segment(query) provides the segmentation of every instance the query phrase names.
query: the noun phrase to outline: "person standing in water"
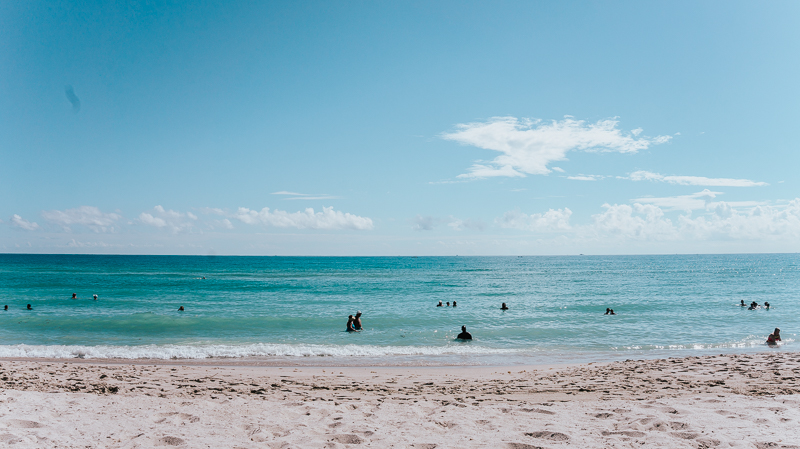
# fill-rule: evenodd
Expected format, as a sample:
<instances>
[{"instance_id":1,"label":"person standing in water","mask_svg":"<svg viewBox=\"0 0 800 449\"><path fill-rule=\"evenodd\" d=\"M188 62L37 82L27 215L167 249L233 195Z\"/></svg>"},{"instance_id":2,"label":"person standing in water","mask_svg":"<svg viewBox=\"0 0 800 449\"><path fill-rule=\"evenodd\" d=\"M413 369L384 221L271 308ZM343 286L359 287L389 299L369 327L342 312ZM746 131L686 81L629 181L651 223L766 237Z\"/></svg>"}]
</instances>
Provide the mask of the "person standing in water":
<instances>
[{"instance_id":1,"label":"person standing in water","mask_svg":"<svg viewBox=\"0 0 800 449\"><path fill-rule=\"evenodd\" d=\"M462 340L472 340L472 337L470 333L466 331L466 326L462 326L462 332L455 338Z\"/></svg>"},{"instance_id":2,"label":"person standing in water","mask_svg":"<svg viewBox=\"0 0 800 449\"><path fill-rule=\"evenodd\" d=\"M353 325L354 329L358 331L362 330L361 315L363 314L359 311L358 310L354 318Z\"/></svg>"},{"instance_id":3,"label":"person standing in water","mask_svg":"<svg viewBox=\"0 0 800 449\"><path fill-rule=\"evenodd\" d=\"M349 315L348 318L347 326L346 331L349 332L355 332L357 331L354 326L354 321L355 319L353 315Z\"/></svg>"},{"instance_id":4,"label":"person standing in water","mask_svg":"<svg viewBox=\"0 0 800 449\"><path fill-rule=\"evenodd\" d=\"M509 309L507 305L505 304L507 303L502 303L501 307L502 308L500 309L504 311Z\"/></svg>"},{"instance_id":5,"label":"person standing in water","mask_svg":"<svg viewBox=\"0 0 800 449\"><path fill-rule=\"evenodd\" d=\"M32 310L32 308L31 304L27 304L27 308L26 309L28 310Z\"/></svg>"},{"instance_id":6,"label":"person standing in water","mask_svg":"<svg viewBox=\"0 0 800 449\"><path fill-rule=\"evenodd\" d=\"M72 294L72 299L77 299L77 294L75 293Z\"/></svg>"},{"instance_id":7,"label":"person standing in water","mask_svg":"<svg viewBox=\"0 0 800 449\"><path fill-rule=\"evenodd\" d=\"M777 345L777 342L781 341L780 333L780 329L779 328L775 328L772 334L769 335L767 341L765 342L769 345Z\"/></svg>"}]
</instances>

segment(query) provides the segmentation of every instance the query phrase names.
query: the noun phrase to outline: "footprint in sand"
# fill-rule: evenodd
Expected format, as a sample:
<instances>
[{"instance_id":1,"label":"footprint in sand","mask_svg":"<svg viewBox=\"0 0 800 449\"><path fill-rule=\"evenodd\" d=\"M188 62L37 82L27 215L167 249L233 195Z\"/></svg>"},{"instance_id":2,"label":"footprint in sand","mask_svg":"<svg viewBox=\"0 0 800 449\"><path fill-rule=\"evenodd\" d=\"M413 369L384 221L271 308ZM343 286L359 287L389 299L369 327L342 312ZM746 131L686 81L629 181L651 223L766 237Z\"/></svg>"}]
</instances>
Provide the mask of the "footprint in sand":
<instances>
[{"instance_id":1,"label":"footprint in sand","mask_svg":"<svg viewBox=\"0 0 800 449\"><path fill-rule=\"evenodd\" d=\"M356 435L352 434L342 434L340 435L336 435L332 436L331 441L337 442L343 444L360 444L366 441Z\"/></svg>"},{"instance_id":2,"label":"footprint in sand","mask_svg":"<svg viewBox=\"0 0 800 449\"><path fill-rule=\"evenodd\" d=\"M159 439L157 444L167 446L180 446L186 444L184 440L180 438L172 436L166 436Z\"/></svg>"},{"instance_id":3,"label":"footprint in sand","mask_svg":"<svg viewBox=\"0 0 800 449\"><path fill-rule=\"evenodd\" d=\"M24 420L19 420L15 419L9 421L9 427L22 428L40 428L45 426L38 422L34 421Z\"/></svg>"},{"instance_id":4,"label":"footprint in sand","mask_svg":"<svg viewBox=\"0 0 800 449\"><path fill-rule=\"evenodd\" d=\"M530 444L520 443L512 442L514 443L507 443L507 448L510 449L545 449L544 447L531 445Z\"/></svg>"},{"instance_id":5,"label":"footprint in sand","mask_svg":"<svg viewBox=\"0 0 800 449\"><path fill-rule=\"evenodd\" d=\"M524 434L530 437L549 440L554 441L569 441L570 437L566 434L558 432L544 431L538 431L534 432L528 432Z\"/></svg>"}]
</instances>

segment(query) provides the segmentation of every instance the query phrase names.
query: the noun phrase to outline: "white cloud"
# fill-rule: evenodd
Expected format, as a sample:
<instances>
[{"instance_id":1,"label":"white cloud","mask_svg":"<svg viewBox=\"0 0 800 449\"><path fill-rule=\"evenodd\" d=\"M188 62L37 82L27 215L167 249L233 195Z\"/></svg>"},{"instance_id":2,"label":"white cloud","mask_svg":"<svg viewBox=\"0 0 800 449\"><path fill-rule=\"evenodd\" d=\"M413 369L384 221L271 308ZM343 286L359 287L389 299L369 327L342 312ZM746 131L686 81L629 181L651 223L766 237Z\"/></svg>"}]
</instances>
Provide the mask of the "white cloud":
<instances>
[{"instance_id":1,"label":"white cloud","mask_svg":"<svg viewBox=\"0 0 800 449\"><path fill-rule=\"evenodd\" d=\"M22 218L20 215L15 214L10 218L10 222L13 226L29 231L33 231L39 229L39 225L35 222L31 222Z\"/></svg>"},{"instance_id":2,"label":"white cloud","mask_svg":"<svg viewBox=\"0 0 800 449\"><path fill-rule=\"evenodd\" d=\"M433 230L435 226L439 220L432 216L425 216L417 215L412 221L413 225L412 229L419 231L424 231Z\"/></svg>"},{"instance_id":3,"label":"white cloud","mask_svg":"<svg viewBox=\"0 0 800 449\"><path fill-rule=\"evenodd\" d=\"M540 120L520 119L513 117L495 117L486 122L479 122L456 125L457 131L442 134L442 138L502 153L490 162L477 162L470 168L470 172L458 176L462 178L482 178L498 176L513 177L523 177L527 174L546 174L552 171L548 166L551 162L565 160L567 152L580 150L628 153L634 153L655 144L667 142L671 137L661 136L653 138L637 137L638 132L624 133L617 128L618 120L601 120L592 124L570 118L543 124Z\"/></svg>"},{"instance_id":4,"label":"white cloud","mask_svg":"<svg viewBox=\"0 0 800 449\"><path fill-rule=\"evenodd\" d=\"M652 204L659 207L665 207L671 210L678 210L689 211L693 210L706 209L713 199L718 195L722 194L722 192L713 192L705 188L703 191L688 195L670 197L650 198L645 197L631 200L636 203L641 203Z\"/></svg>"},{"instance_id":5,"label":"white cloud","mask_svg":"<svg viewBox=\"0 0 800 449\"><path fill-rule=\"evenodd\" d=\"M336 199L340 199L340 197L326 194L308 194L286 191L280 191L271 193L274 195L282 195L289 196L284 200L319 200Z\"/></svg>"},{"instance_id":6,"label":"white cloud","mask_svg":"<svg viewBox=\"0 0 800 449\"><path fill-rule=\"evenodd\" d=\"M800 197L782 206L759 206L737 208L728 203L718 202L708 208L708 213L694 218L691 214L679 215L676 222L664 217L664 211L657 206L636 203L632 205L603 205L607 209L602 213L593 216L593 223L581 230L584 237L591 235L598 237L613 236L624 239L639 240L680 240L684 241L733 240L796 240L800 235Z\"/></svg>"},{"instance_id":7,"label":"white cloud","mask_svg":"<svg viewBox=\"0 0 800 449\"><path fill-rule=\"evenodd\" d=\"M450 221L447 225L453 229L459 231L467 229L473 230L484 231L487 227L486 223L480 220L470 219L459 219L451 216Z\"/></svg>"},{"instance_id":8,"label":"white cloud","mask_svg":"<svg viewBox=\"0 0 800 449\"><path fill-rule=\"evenodd\" d=\"M624 238L641 240L645 239L658 240L671 239L677 236L676 230L669 219L664 218L664 213L659 207L652 205L643 205L638 203L631 206L626 204L618 205L604 204L605 212L591 216L593 220L590 230L600 234L608 234Z\"/></svg>"},{"instance_id":9,"label":"white cloud","mask_svg":"<svg viewBox=\"0 0 800 449\"><path fill-rule=\"evenodd\" d=\"M203 207L198 209L200 213L208 215L218 215L223 216L228 214L225 210L218 208Z\"/></svg>"},{"instance_id":10,"label":"white cloud","mask_svg":"<svg viewBox=\"0 0 800 449\"><path fill-rule=\"evenodd\" d=\"M247 224L260 224L282 228L313 229L340 229L371 230L373 226L373 221L369 218L333 210L333 207L323 207L323 211L315 213L313 208L307 208L303 211L291 213L278 210L271 211L266 207L259 211L252 210L240 207L234 217Z\"/></svg>"},{"instance_id":11,"label":"white cloud","mask_svg":"<svg viewBox=\"0 0 800 449\"><path fill-rule=\"evenodd\" d=\"M567 179L573 180L586 181L594 181L605 178L601 175L584 175L580 174L582 175L572 176L567 176Z\"/></svg>"},{"instance_id":12,"label":"white cloud","mask_svg":"<svg viewBox=\"0 0 800 449\"><path fill-rule=\"evenodd\" d=\"M550 232L571 230L569 221L572 211L567 208L554 210L550 209L542 214L534 214L528 215L517 210L506 212L503 217L495 220L501 227L506 228L525 230L537 232Z\"/></svg>"},{"instance_id":13,"label":"white cloud","mask_svg":"<svg viewBox=\"0 0 800 449\"><path fill-rule=\"evenodd\" d=\"M99 208L91 206L82 206L80 207L61 211L57 210L45 211L41 213L43 218L62 227L67 232L71 231L70 226L75 225L82 225L86 226L93 231L98 233L103 232L115 232L115 223L123 217L114 213L102 213Z\"/></svg>"},{"instance_id":14,"label":"white cloud","mask_svg":"<svg viewBox=\"0 0 800 449\"><path fill-rule=\"evenodd\" d=\"M656 173L645 171L637 171L630 174L629 179L636 181L650 181L665 182L673 184L682 185L708 186L719 187L742 187L765 186L769 183L762 182L758 182L745 179L716 178L712 178L693 176L667 176Z\"/></svg>"},{"instance_id":15,"label":"white cloud","mask_svg":"<svg viewBox=\"0 0 800 449\"><path fill-rule=\"evenodd\" d=\"M168 229L174 233L189 231L193 229L195 225L194 222L198 220L198 217L190 212L183 213L172 210L165 210L162 206L158 205L153 208L153 213L143 212L139 215L138 220L143 224L154 227Z\"/></svg>"}]
</instances>

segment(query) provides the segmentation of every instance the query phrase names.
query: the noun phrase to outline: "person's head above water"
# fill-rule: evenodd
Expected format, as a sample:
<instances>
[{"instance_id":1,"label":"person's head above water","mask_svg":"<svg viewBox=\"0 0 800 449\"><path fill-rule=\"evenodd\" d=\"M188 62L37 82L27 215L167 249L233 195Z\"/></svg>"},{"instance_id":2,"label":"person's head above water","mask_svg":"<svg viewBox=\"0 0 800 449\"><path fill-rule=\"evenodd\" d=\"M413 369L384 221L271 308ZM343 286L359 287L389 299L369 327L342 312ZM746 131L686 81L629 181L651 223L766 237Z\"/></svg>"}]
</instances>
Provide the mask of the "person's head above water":
<instances>
[{"instance_id":1,"label":"person's head above water","mask_svg":"<svg viewBox=\"0 0 800 449\"><path fill-rule=\"evenodd\" d=\"M32 310L32 308L31 304L27 304L27 310Z\"/></svg>"},{"instance_id":2,"label":"person's head above water","mask_svg":"<svg viewBox=\"0 0 800 449\"><path fill-rule=\"evenodd\" d=\"M780 334L780 329L776 327L773 332L773 334L777 336L778 335Z\"/></svg>"},{"instance_id":3,"label":"person's head above water","mask_svg":"<svg viewBox=\"0 0 800 449\"><path fill-rule=\"evenodd\" d=\"M8 310L8 305L5 305L4 308L4 310Z\"/></svg>"},{"instance_id":4,"label":"person's head above water","mask_svg":"<svg viewBox=\"0 0 800 449\"><path fill-rule=\"evenodd\" d=\"M73 293L72 296L73 299L76 299L77 294L75 293Z\"/></svg>"},{"instance_id":5,"label":"person's head above water","mask_svg":"<svg viewBox=\"0 0 800 449\"><path fill-rule=\"evenodd\" d=\"M466 326L462 325L462 332L466 332Z\"/></svg>"},{"instance_id":6,"label":"person's head above water","mask_svg":"<svg viewBox=\"0 0 800 449\"><path fill-rule=\"evenodd\" d=\"M180 306L178 310L179 311L184 311L184 307L182 306Z\"/></svg>"}]
</instances>

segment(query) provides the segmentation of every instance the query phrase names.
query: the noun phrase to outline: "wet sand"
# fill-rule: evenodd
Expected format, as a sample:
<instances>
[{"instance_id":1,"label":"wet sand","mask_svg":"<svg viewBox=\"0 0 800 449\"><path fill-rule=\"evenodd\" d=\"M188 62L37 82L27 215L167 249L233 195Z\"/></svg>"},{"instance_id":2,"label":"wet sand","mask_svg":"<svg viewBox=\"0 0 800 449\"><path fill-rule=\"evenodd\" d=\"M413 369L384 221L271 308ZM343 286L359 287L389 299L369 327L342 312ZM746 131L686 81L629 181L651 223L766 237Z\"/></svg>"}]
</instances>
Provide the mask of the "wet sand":
<instances>
[{"instance_id":1,"label":"wet sand","mask_svg":"<svg viewBox=\"0 0 800 449\"><path fill-rule=\"evenodd\" d=\"M230 448L381 447L447 448L454 447L548 448L575 447L800 448L800 354L788 352L764 353L634 361L555 367L282 367L182 365L177 362L109 362L85 360L1 360L0 369L0 444L16 447L106 447L125 448L162 446Z\"/></svg>"}]
</instances>

